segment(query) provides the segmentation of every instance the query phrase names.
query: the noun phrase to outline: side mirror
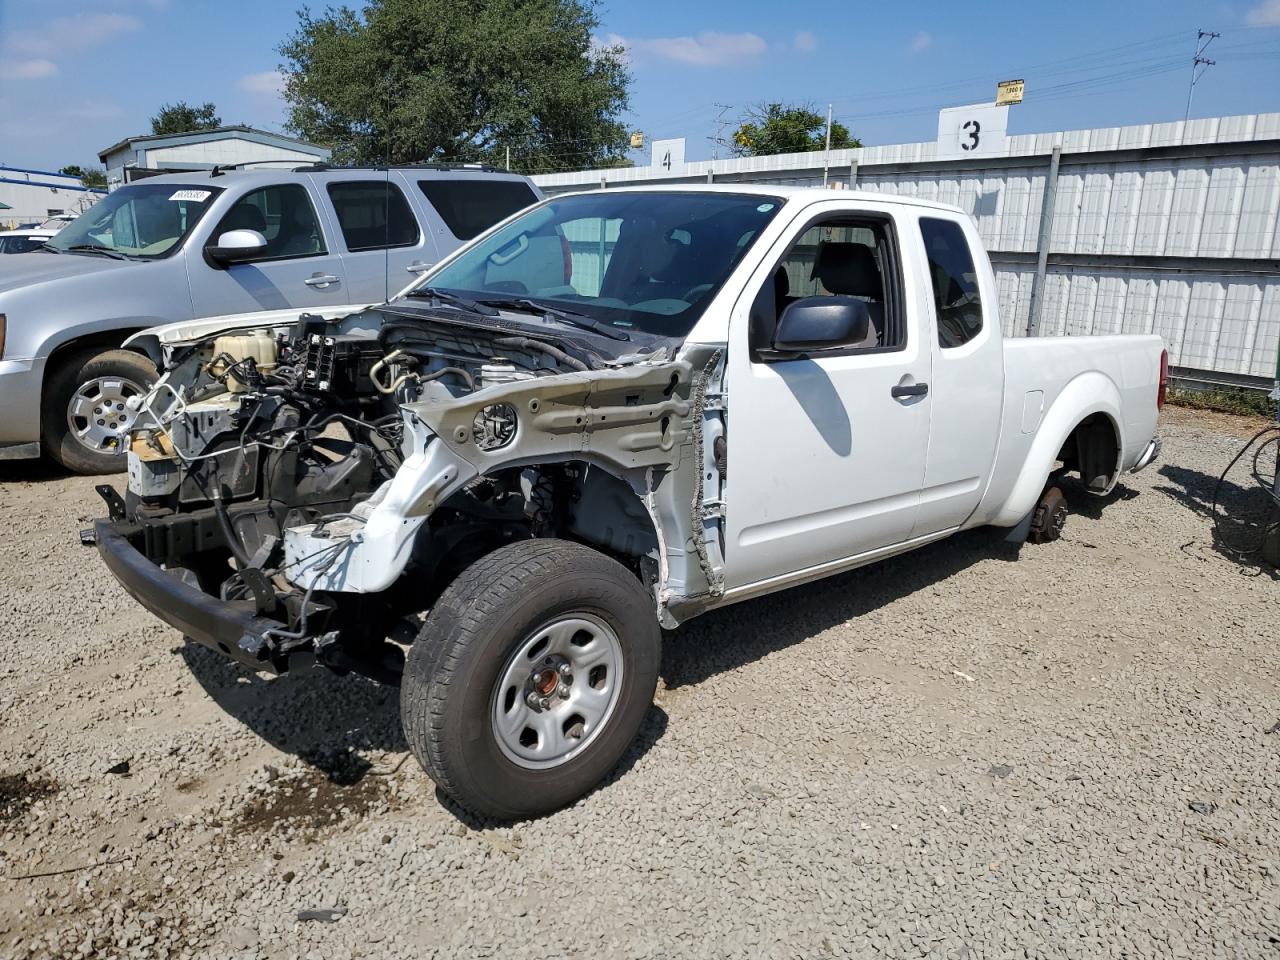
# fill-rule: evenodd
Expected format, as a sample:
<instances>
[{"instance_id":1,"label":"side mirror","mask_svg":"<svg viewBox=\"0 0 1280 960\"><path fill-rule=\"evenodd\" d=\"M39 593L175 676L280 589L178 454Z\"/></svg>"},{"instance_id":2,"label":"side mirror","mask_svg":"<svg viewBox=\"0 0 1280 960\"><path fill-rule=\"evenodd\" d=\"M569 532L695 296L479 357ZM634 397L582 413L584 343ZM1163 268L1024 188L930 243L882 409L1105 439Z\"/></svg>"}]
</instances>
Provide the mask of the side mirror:
<instances>
[{"instance_id":1,"label":"side mirror","mask_svg":"<svg viewBox=\"0 0 1280 960\"><path fill-rule=\"evenodd\" d=\"M863 345L870 335L871 321L867 303L860 299L844 296L827 296L801 299L789 305L779 319L773 341L773 350L780 353L801 354Z\"/></svg>"},{"instance_id":2,"label":"side mirror","mask_svg":"<svg viewBox=\"0 0 1280 960\"><path fill-rule=\"evenodd\" d=\"M216 243L205 248L206 256L216 264L223 266L256 258L266 251L267 241L264 235L258 231L250 229L235 229L223 233L217 238Z\"/></svg>"}]
</instances>

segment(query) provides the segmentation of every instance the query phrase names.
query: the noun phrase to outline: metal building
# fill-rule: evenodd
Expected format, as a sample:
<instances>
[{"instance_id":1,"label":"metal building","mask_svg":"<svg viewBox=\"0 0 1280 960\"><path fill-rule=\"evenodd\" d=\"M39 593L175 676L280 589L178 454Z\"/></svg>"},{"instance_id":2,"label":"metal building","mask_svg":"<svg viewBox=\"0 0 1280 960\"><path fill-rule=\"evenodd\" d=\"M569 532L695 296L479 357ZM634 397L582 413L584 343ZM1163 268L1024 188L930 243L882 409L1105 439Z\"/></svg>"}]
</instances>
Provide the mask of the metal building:
<instances>
[{"instance_id":1,"label":"metal building","mask_svg":"<svg viewBox=\"0 0 1280 960\"><path fill-rule=\"evenodd\" d=\"M1169 345L1171 362L1190 378L1269 387L1274 375L1280 328L1280 113L1007 137L1001 154L978 159L938 160L935 141L830 151L828 178L837 185L954 203L973 215L995 266L1006 335L1048 334L1159 333ZM543 175L532 178L548 193L604 186L662 182L739 182L822 185L825 153L819 152L689 163L673 171L644 167Z\"/></svg>"},{"instance_id":2,"label":"metal building","mask_svg":"<svg viewBox=\"0 0 1280 960\"><path fill-rule=\"evenodd\" d=\"M79 177L53 172L0 166L0 229L10 229L22 224L41 223L51 217L62 215L77 215L106 195L104 191L83 186Z\"/></svg>"},{"instance_id":3,"label":"metal building","mask_svg":"<svg viewBox=\"0 0 1280 960\"><path fill-rule=\"evenodd\" d=\"M140 177L164 173L208 170L215 166L292 163L302 165L329 161L331 150L286 136L241 125L184 133L130 137L100 151L99 158L105 168L110 190Z\"/></svg>"}]
</instances>

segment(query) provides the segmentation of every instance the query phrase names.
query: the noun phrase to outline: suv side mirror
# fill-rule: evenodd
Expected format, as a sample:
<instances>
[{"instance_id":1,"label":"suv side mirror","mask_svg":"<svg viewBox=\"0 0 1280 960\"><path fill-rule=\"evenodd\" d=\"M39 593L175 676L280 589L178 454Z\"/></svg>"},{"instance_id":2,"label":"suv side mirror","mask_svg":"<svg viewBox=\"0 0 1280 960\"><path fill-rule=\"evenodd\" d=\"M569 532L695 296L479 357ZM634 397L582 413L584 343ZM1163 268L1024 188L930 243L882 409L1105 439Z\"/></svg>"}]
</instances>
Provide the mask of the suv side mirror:
<instances>
[{"instance_id":1,"label":"suv side mirror","mask_svg":"<svg viewBox=\"0 0 1280 960\"><path fill-rule=\"evenodd\" d=\"M223 266L256 258L265 252L268 242L262 233L251 229L235 229L223 233L217 238L216 243L205 248L206 256L217 265Z\"/></svg>"},{"instance_id":2,"label":"suv side mirror","mask_svg":"<svg viewBox=\"0 0 1280 960\"><path fill-rule=\"evenodd\" d=\"M871 327L869 310L865 301L847 296L806 297L789 305L779 319L773 341L773 350L780 353L802 354L861 345L867 340Z\"/></svg>"}]
</instances>

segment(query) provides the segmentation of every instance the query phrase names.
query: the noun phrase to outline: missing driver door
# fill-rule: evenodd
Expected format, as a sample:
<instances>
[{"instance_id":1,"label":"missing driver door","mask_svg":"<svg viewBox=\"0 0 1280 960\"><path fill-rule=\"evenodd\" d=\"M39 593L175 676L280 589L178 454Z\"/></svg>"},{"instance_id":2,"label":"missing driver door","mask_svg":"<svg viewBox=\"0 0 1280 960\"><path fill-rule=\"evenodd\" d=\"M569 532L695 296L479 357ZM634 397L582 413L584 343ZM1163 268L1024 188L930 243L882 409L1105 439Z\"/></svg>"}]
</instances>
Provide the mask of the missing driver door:
<instances>
[{"instance_id":1,"label":"missing driver door","mask_svg":"<svg viewBox=\"0 0 1280 960\"><path fill-rule=\"evenodd\" d=\"M730 322L726 579L728 589L756 584L809 568L833 564L910 538L923 482L929 430L931 351L919 332L911 264L902 260L895 221L887 210L835 201L808 208L777 244L734 309ZM826 296L854 297L866 301L874 330L868 342L853 348L816 351L805 357L770 357L767 348L780 313L799 299ZM773 312L760 313L758 295L768 300L772 290Z\"/></svg>"}]
</instances>

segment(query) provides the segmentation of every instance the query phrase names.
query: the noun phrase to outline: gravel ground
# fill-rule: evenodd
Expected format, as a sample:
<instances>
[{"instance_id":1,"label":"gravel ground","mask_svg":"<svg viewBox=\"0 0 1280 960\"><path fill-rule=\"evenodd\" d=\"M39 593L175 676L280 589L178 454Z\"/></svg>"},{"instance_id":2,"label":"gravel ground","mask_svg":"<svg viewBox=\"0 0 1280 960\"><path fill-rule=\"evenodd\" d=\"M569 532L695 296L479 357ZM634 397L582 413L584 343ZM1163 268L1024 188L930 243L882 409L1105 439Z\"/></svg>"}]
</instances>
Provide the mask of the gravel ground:
<instances>
[{"instance_id":1,"label":"gravel ground","mask_svg":"<svg viewBox=\"0 0 1280 960\"><path fill-rule=\"evenodd\" d=\"M26 465L0 469L0 956L268 958L413 957L1022 957L1280 957L1280 588L1272 573L1237 563L1214 549L1205 509L1214 478L1255 425L1228 417L1167 411L1163 462L1125 481L1103 508L1076 491L1064 541L1015 551L979 531L876 566L706 616L668 638L658 698L637 745L608 784L565 812L513 827L479 823L442 800L404 749L394 691L320 671L265 681L191 647L119 593L95 554L76 545L75 531L102 510L89 481ZM333 911L302 922L304 909Z\"/></svg>"}]
</instances>

